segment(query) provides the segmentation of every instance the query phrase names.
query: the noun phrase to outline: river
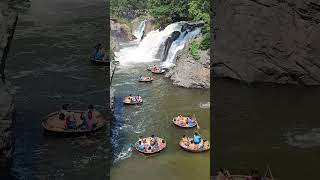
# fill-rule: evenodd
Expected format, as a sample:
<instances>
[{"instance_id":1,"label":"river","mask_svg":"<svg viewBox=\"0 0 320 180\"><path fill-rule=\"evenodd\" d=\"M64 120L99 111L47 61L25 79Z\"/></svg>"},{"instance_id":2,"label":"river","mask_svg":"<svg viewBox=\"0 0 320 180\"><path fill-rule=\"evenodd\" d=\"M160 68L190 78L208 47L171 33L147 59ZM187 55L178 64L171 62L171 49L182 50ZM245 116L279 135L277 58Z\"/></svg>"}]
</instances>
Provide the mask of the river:
<instances>
[{"instance_id":1,"label":"river","mask_svg":"<svg viewBox=\"0 0 320 180\"><path fill-rule=\"evenodd\" d=\"M158 63L151 53L158 48L157 44L161 38L175 29L172 25L163 32L150 32L139 45L137 41L121 43L120 52L116 54L120 64L117 68L113 78L112 85L115 91L115 106L114 117L112 125L113 165L111 169L111 180L118 180L128 179L137 180L142 178L156 180L169 179L182 180L209 179L210 175L210 152L200 153L189 153L180 148L178 144L183 134L192 136L195 129L185 129L177 127L172 123L173 117L177 116L179 112L184 113L195 113L199 121L201 134L210 141L210 109L200 105L209 102L210 98L210 91L203 89L190 89L173 86L172 81L160 74L156 75L151 75L151 72L146 70L146 67L152 63ZM151 136L152 134L165 139L167 143L167 148L163 151L155 155L147 156L129 148L129 144L133 144L137 141L139 136ZM124 106L122 102L122 98L130 94L143 96L144 101L142 105ZM183 41L178 42L174 42L169 52L168 59L172 62L170 58L177 49L183 46ZM139 83L138 79L140 75L145 76L150 75L155 79L150 83Z\"/></svg>"},{"instance_id":2,"label":"river","mask_svg":"<svg viewBox=\"0 0 320 180\"><path fill-rule=\"evenodd\" d=\"M215 144L213 152L214 156L213 164L218 168L224 167L237 174L248 174L251 168L257 168L261 174L264 174L268 163L275 178L280 179L319 179L318 170L320 158L318 155L320 151L320 123L318 113L319 111L318 106L320 99L319 88L311 88L292 86L284 86L264 84L260 85L248 85L235 82L216 80L213 89L214 93L212 98L214 103L212 112L214 118L213 125L214 131L212 135Z\"/></svg>"},{"instance_id":3,"label":"river","mask_svg":"<svg viewBox=\"0 0 320 180\"><path fill-rule=\"evenodd\" d=\"M109 127L92 135L76 137L65 137L49 136L44 134L41 125L41 121L45 115L60 109L61 104L70 103L73 108L86 109L88 104L94 104L97 110L101 111L109 121L106 110L109 91L107 73L107 68L90 64L88 56L97 42L105 43L107 34L105 29L107 16L105 0L54 0L33 0L30 7L20 15L7 63L7 78L13 85L16 92L16 141L12 174L17 179L84 179L105 179L109 174L109 154L110 150Z\"/></svg>"}]
</instances>

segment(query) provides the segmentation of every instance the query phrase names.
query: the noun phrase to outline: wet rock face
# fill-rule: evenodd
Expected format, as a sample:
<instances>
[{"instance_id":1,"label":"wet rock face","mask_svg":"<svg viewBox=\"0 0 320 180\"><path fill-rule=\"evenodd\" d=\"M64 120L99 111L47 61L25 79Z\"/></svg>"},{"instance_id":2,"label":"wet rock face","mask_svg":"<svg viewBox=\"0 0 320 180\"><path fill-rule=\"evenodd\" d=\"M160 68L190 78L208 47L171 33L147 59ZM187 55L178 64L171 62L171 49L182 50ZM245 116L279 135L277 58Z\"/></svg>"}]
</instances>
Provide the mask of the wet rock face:
<instances>
[{"instance_id":1,"label":"wet rock face","mask_svg":"<svg viewBox=\"0 0 320 180\"><path fill-rule=\"evenodd\" d=\"M132 34L131 29L128 25L117 22L114 20L110 20L110 31L111 36L116 37L123 41L131 41L135 39L137 38Z\"/></svg>"},{"instance_id":2,"label":"wet rock face","mask_svg":"<svg viewBox=\"0 0 320 180\"><path fill-rule=\"evenodd\" d=\"M219 0L215 2L214 19L215 32L214 49L214 59L212 65L215 77L238 79L245 82L268 82L284 84L320 85L320 1L316 0Z\"/></svg>"},{"instance_id":3,"label":"wet rock face","mask_svg":"<svg viewBox=\"0 0 320 180\"><path fill-rule=\"evenodd\" d=\"M7 87L2 84L1 86L0 84L0 173L0 179L4 178L5 179L9 178L10 169L12 161L12 157L14 150L14 144L15 140L14 139L15 135L14 131L15 117L13 99L13 95L9 93L9 91Z\"/></svg>"},{"instance_id":4,"label":"wet rock face","mask_svg":"<svg viewBox=\"0 0 320 180\"><path fill-rule=\"evenodd\" d=\"M147 18L145 22L145 28L144 32L145 30L145 35L146 35L150 32L154 30L155 30L155 26L156 22L154 18L150 17L151 18Z\"/></svg>"},{"instance_id":5,"label":"wet rock face","mask_svg":"<svg viewBox=\"0 0 320 180\"><path fill-rule=\"evenodd\" d=\"M189 88L210 88L210 59L209 50L205 51L199 51L199 60L194 60L190 53L190 47L191 46L187 45L186 46L182 51L178 52L176 62L176 66L169 70L169 71L165 76L170 78L173 82L173 84L179 86Z\"/></svg>"},{"instance_id":6,"label":"wet rock face","mask_svg":"<svg viewBox=\"0 0 320 180\"><path fill-rule=\"evenodd\" d=\"M5 68L5 64L9 50L10 45L13 35L14 30L17 22L17 13L9 9L7 2L0 2L0 12L0 59L0 73L2 81L5 82L5 74L4 72Z\"/></svg>"},{"instance_id":7,"label":"wet rock face","mask_svg":"<svg viewBox=\"0 0 320 180\"><path fill-rule=\"evenodd\" d=\"M164 61L165 61L168 55L169 50L173 42L177 39L178 39L181 33L179 31L176 31L172 32L170 36L166 39L164 46L163 53L161 57L162 57L161 60Z\"/></svg>"},{"instance_id":8,"label":"wet rock face","mask_svg":"<svg viewBox=\"0 0 320 180\"><path fill-rule=\"evenodd\" d=\"M177 31L172 32L171 34L166 40L163 47L160 48L159 52L162 52L161 59L163 61L165 61L168 55L168 53L173 42L178 39L182 32L184 36L189 32L193 31L197 28L199 27L203 27L204 25L204 23L202 22L197 22L191 23L191 22L189 23L184 23L181 27L181 32Z\"/></svg>"},{"instance_id":9,"label":"wet rock face","mask_svg":"<svg viewBox=\"0 0 320 180\"><path fill-rule=\"evenodd\" d=\"M197 22L193 23L187 23L183 24L181 28L181 32L187 31L189 32L195 30L197 28L202 27L204 26L204 22Z\"/></svg>"},{"instance_id":10,"label":"wet rock face","mask_svg":"<svg viewBox=\"0 0 320 180\"><path fill-rule=\"evenodd\" d=\"M9 51L10 43L12 39L14 31L17 21L17 13L8 8L8 1L0 2L0 59L0 72L2 79L0 82L0 173L0 179L9 179L10 168L12 160L12 156L14 151L14 144L15 140L14 131L14 109L13 96L10 92L8 86L9 83L6 82L4 70L5 70L5 64L7 59L7 55Z\"/></svg>"}]
</instances>

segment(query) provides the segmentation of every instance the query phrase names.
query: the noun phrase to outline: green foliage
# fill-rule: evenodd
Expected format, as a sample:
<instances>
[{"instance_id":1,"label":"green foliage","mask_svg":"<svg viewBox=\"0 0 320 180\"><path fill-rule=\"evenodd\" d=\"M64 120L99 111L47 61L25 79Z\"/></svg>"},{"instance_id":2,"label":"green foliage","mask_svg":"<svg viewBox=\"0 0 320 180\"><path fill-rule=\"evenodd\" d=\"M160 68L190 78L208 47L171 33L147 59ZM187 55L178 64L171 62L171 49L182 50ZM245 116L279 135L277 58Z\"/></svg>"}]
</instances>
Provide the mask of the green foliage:
<instances>
[{"instance_id":1,"label":"green foliage","mask_svg":"<svg viewBox=\"0 0 320 180\"><path fill-rule=\"evenodd\" d=\"M199 60L200 56L199 58L199 51L200 43L198 41L195 41L191 42L191 54L194 60Z\"/></svg>"},{"instance_id":2,"label":"green foliage","mask_svg":"<svg viewBox=\"0 0 320 180\"><path fill-rule=\"evenodd\" d=\"M208 0L189 0L189 13L191 17L195 20L201 20L208 24L210 23L210 1Z\"/></svg>"},{"instance_id":3,"label":"green foliage","mask_svg":"<svg viewBox=\"0 0 320 180\"><path fill-rule=\"evenodd\" d=\"M130 12L137 10L142 10L146 9L146 5L148 4L148 0L112 0L110 1L111 11L111 15L117 17L121 18L125 18Z\"/></svg>"},{"instance_id":4,"label":"green foliage","mask_svg":"<svg viewBox=\"0 0 320 180\"><path fill-rule=\"evenodd\" d=\"M209 49L210 47L210 0L189 0L189 11L190 17L191 15L194 20L201 20L205 22L205 25L202 30L203 37L202 37L199 48L203 50Z\"/></svg>"},{"instance_id":5,"label":"green foliage","mask_svg":"<svg viewBox=\"0 0 320 180\"><path fill-rule=\"evenodd\" d=\"M203 34L203 35L200 42L199 47L201 50L206 50L210 48L210 44L211 40L210 37L210 33L207 33Z\"/></svg>"},{"instance_id":6,"label":"green foliage","mask_svg":"<svg viewBox=\"0 0 320 180\"><path fill-rule=\"evenodd\" d=\"M169 17L189 17L188 4L188 0L148 0L148 12L153 16L158 19L165 19Z\"/></svg>"}]
</instances>

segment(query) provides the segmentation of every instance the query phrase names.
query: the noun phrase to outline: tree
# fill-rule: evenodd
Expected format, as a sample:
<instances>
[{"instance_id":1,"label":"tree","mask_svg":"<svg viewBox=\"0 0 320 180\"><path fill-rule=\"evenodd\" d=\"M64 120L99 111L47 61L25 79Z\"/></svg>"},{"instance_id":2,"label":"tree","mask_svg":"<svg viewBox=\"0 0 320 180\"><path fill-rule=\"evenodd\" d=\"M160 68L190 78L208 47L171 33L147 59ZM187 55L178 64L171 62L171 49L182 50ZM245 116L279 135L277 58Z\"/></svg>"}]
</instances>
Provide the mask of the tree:
<instances>
[{"instance_id":1,"label":"tree","mask_svg":"<svg viewBox=\"0 0 320 180\"><path fill-rule=\"evenodd\" d=\"M158 19L175 18L182 18L189 17L188 4L188 0L148 0L148 10L151 15Z\"/></svg>"}]
</instances>

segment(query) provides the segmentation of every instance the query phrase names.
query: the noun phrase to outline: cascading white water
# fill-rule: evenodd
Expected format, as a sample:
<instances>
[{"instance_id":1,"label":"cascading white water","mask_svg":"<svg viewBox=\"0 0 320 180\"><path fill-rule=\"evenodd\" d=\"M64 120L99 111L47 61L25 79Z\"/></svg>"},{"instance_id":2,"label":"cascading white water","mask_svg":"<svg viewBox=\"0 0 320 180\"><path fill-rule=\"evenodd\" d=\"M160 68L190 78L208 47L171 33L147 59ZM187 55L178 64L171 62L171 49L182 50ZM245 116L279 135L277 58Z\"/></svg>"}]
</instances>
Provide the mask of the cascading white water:
<instances>
[{"instance_id":1,"label":"cascading white water","mask_svg":"<svg viewBox=\"0 0 320 180\"><path fill-rule=\"evenodd\" d=\"M148 62L161 61L156 56L159 51L160 47L164 44L168 37L175 31L181 32L181 27L185 22L177 22L169 25L162 31L156 30L149 33L147 35L138 45L123 48L118 52L115 53L116 57L116 60L120 61L120 65L124 66L133 64L138 63ZM178 51L184 48L186 42L193 38L201 32L201 28L197 28L185 35L185 32L180 33L180 36L172 44L168 52L168 56L162 65L166 67L173 66L175 58Z\"/></svg>"},{"instance_id":2,"label":"cascading white water","mask_svg":"<svg viewBox=\"0 0 320 180\"><path fill-rule=\"evenodd\" d=\"M181 33L178 39L173 42L169 50L168 55L162 65L162 66L166 67L170 67L170 66L174 65L174 61L176 58L176 56L177 52L183 49L186 43L187 42L192 39L199 34L200 34L201 30L201 28L196 28L196 29L190 32L189 32L185 35L186 32Z\"/></svg>"},{"instance_id":3,"label":"cascading white water","mask_svg":"<svg viewBox=\"0 0 320 180\"><path fill-rule=\"evenodd\" d=\"M138 40L140 41L142 38L145 27L145 21L146 20L142 21L138 27L138 29L136 29L133 33L133 34L137 39Z\"/></svg>"}]
</instances>

